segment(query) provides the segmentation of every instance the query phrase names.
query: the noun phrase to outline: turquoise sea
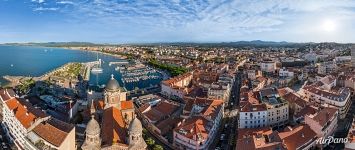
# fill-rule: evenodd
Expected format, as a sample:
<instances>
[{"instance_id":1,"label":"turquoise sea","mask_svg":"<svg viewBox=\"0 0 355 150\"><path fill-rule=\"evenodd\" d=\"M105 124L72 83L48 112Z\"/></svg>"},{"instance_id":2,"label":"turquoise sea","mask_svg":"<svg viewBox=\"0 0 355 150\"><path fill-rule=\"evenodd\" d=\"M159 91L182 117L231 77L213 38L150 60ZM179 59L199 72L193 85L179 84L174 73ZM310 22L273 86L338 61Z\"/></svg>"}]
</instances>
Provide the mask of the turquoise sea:
<instances>
[{"instance_id":1,"label":"turquoise sea","mask_svg":"<svg viewBox=\"0 0 355 150\"><path fill-rule=\"evenodd\" d=\"M78 50L72 50L61 48L34 47L34 46L0 46L0 84L2 85L6 84L6 80L1 77L5 75L26 76L39 76L48 72L69 62L84 62L95 61L97 57L97 53L93 52ZM123 85L121 81L121 74L115 70L115 65L109 66L109 62L120 61L120 59L113 56L99 53L98 57L103 60L104 63L102 65L104 72L98 75L91 74L90 79L90 84L95 85L100 85L105 84L111 78L110 74L114 74L116 79L120 82L121 86L125 86L129 90L133 89L136 87L143 88L151 85L158 84L161 80L152 80L142 81L138 83L132 83Z\"/></svg>"}]
</instances>

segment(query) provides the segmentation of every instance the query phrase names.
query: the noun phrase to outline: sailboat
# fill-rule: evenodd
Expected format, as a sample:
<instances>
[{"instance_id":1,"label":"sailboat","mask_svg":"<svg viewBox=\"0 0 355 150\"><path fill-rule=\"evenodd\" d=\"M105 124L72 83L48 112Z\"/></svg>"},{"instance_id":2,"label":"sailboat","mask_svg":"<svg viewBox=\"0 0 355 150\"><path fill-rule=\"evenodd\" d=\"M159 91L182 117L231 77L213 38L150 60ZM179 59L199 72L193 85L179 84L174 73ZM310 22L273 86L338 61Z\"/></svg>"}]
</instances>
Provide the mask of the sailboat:
<instances>
[{"instance_id":1,"label":"sailboat","mask_svg":"<svg viewBox=\"0 0 355 150\"><path fill-rule=\"evenodd\" d=\"M103 71L102 67L101 66L101 61L102 63L101 59L98 58L98 51L97 54L97 59L98 65L92 68L91 71L93 73L102 73Z\"/></svg>"}]
</instances>

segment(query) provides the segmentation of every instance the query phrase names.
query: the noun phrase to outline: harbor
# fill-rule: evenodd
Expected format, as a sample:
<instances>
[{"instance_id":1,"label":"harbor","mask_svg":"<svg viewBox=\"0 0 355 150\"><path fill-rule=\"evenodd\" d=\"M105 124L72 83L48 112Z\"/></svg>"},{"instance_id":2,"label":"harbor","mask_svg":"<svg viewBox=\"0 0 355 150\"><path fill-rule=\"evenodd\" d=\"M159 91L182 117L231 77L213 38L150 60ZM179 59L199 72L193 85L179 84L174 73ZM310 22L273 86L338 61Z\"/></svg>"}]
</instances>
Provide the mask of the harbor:
<instances>
[{"instance_id":1,"label":"harbor","mask_svg":"<svg viewBox=\"0 0 355 150\"><path fill-rule=\"evenodd\" d=\"M120 66L117 66L115 70L122 74L122 78L121 79L123 83L131 83L143 81L148 80L163 80L162 75L153 68L147 66L143 64L138 61L137 61L130 64L124 64Z\"/></svg>"}]
</instances>

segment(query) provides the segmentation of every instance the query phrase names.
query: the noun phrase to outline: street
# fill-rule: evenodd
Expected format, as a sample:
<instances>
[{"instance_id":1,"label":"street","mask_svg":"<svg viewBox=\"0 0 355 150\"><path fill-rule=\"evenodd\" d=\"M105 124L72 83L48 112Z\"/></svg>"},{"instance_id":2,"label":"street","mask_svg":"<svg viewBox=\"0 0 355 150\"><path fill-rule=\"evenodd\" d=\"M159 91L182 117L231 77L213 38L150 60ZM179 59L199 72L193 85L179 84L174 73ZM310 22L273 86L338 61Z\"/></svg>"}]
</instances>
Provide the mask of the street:
<instances>
[{"instance_id":1,"label":"street","mask_svg":"<svg viewBox=\"0 0 355 150\"><path fill-rule=\"evenodd\" d=\"M232 85L232 89L228 105L225 109L226 114L225 115L225 120L226 118L225 124L220 127L224 129L222 130L220 138L218 143L216 149L231 150L235 148L235 141L236 141L235 137L237 133L238 125L237 116L235 115L237 111L239 103L240 95L240 89L242 80L242 73L238 72L235 77L235 81L233 87Z\"/></svg>"}]
</instances>

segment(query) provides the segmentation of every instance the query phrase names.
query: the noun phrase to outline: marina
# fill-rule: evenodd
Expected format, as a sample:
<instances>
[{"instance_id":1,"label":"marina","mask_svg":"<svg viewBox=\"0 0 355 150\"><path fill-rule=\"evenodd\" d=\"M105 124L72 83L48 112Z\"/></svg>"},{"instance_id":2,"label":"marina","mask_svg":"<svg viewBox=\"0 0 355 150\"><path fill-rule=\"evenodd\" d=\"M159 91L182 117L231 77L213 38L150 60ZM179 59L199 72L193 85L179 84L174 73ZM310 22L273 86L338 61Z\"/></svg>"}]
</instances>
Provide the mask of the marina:
<instances>
[{"instance_id":1,"label":"marina","mask_svg":"<svg viewBox=\"0 0 355 150\"><path fill-rule=\"evenodd\" d=\"M154 69L143 64L138 61L128 65L125 64L125 66L117 66L115 70L119 72L122 76L121 81L124 83L130 83L143 81L148 80L162 80L163 78L161 74Z\"/></svg>"},{"instance_id":2,"label":"marina","mask_svg":"<svg viewBox=\"0 0 355 150\"><path fill-rule=\"evenodd\" d=\"M144 88L153 85L159 84L161 80L158 73L154 73L151 75L144 76L144 72L140 71L140 73L134 71L130 74L125 73L125 72L116 71L118 65L121 71L123 71L125 66L131 66L127 60L111 55L89 51L64 49L65 48L53 48L49 49L44 47L26 46L0 46L0 50L2 51L2 55L0 55L0 86L3 86L15 84L19 84L25 80L32 79L36 81L41 80L46 80L54 72L69 63L76 62L83 64L85 66L81 74L84 80L88 81L88 86L96 86L100 88L105 87L106 82L110 79L110 75L113 74L122 86L126 86L127 90L131 90L137 87L140 88ZM102 72L93 71L93 68L100 65ZM18 58L16 60L12 59L14 55ZM132 68L128 70L137 70ZM48 49L46 53L44 49ZM124 80L120 79L124 77Z\"/></svg>"}]
</instances>

